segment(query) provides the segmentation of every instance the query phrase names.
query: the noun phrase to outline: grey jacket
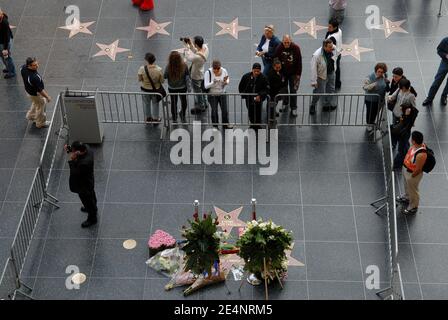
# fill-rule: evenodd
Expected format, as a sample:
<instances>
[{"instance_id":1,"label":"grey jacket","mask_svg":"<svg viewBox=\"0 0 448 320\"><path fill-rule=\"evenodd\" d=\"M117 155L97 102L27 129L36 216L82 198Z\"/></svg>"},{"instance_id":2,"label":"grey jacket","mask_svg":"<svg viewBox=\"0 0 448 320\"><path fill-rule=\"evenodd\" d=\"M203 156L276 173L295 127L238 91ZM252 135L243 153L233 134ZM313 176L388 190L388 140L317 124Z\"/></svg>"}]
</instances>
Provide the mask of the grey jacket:
<instances>
[{"instance_id":1,"label":"grey jacket","mask_svg":"<svg viewBox=\"0 0 448 320\"><path fill-rule=\"evenodd\" d=\"M312 85L317 83L317 79L319 78L323 80L327 80L327 65L326 60L323 54L323 49L322 47L318 49L317 49L313 55L312 57L311 64L311 83ZM332 59L336 62L334 64L335 68L335 72L337 68L336 60L337 60L338 53L335 47L334 47L333 51L333 55Z\"/></svg>"},{"instance_id":2,"label":"grey jacket","mask_svg":"<svg viewBox=\"0 0 448 320\"><path fill-rule=\"evenodd\" d=\"M398 118L402 116L402 111L401 107L403 104L407 104L412 106L416 109L416 99L414 94L409 91L407 92L403 92L399 89L397 89L389 98L390 100L395 101L396 101L395 106L394 104L393 114Z\"/></svg>"}]
</instances>

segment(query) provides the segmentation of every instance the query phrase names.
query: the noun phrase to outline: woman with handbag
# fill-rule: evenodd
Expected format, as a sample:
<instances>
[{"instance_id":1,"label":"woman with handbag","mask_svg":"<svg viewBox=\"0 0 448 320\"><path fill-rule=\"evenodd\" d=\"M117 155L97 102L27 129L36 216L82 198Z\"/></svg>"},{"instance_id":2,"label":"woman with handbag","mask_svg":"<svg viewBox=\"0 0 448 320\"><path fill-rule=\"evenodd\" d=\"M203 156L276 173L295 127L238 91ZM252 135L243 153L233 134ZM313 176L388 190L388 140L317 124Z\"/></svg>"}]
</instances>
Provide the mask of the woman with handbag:
<instances>
[{"instance_id":1,"label":"woman with handbag","mask_svg":"<svg viewBox=\"0 0 448 320\"><path fill-rule=\"evenodd\" d=\"M167 66L164 73L164 78L168 79L168 91L171 93L187 93L188 82L190 77L189 73L188 68L182 57L180 53L176 51L172 51L169 56ZM172 119L175 123L177 120L177 105L178 97L180 97L181 103L181 109L180 116L183 123L185 122L185 118L187 107L187 95L175 95L171 95L171 109Z\"/></svg>"},{"instance_id":2,"label":"woman with handbag","mask_svg":"<svg viewBox=\"0 0 448 320\"><path fill-rule=\"evenodd\" d=\"M156 58L152 53L147 53L145 56L146 65L140 67L138 74L138 80L140 83L142 91L148 93L157 93L162 95L162 97L167 95L163 86L164 78L162 73L162 69L157 65L155 64ZM158 95L142 95L142 97L145 113L146 123L155 123L157 124L161 122L159 115L159 103L162 98Z\"/></svg>"}]
</instances>

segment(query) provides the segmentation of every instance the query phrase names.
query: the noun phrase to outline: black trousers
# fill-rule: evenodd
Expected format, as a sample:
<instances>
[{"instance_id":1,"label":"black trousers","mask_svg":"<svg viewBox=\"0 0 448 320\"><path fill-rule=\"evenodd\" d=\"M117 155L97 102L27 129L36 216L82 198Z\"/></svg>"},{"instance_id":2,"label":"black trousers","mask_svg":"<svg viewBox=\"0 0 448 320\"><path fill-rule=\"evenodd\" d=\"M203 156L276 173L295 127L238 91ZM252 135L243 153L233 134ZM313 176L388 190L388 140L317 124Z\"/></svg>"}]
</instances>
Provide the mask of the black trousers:
<instances>
[{"instance_id":1,"label":"black trousers","mask_svg":"<svg viewBox=\"0 0 448 320\"><path fill-rule=\"evenodd\" d=\"M185 95L177 96L179 95L171 95L171 108L172 118L175 122L177 119L177 107L178 97L180 97L181 105L181 111L184 116L187 108L187 96ZM169 93L185 93L187 92L187 88L183 89L168 89Z\"/></svg>"},{"instance_id":2,"label":"black trousers","mask_svg":"<svg viewBox=\"0 0 448 320\"><path fill-rule=\"evenodd\" d=\"M369 124L375 124L379 109L379 102L377 101L374 102L370 101L365 101L366 105L366 123Z\"/></svg>"},{"instance_id":3,"label":"black trousers","mask_svg":"<svg viewBox=\"0 0 448 320\"><path fill-rule=\"evenodd\" d=\"M337 69L335 73L336 74L335 87L336 89L340 89L341 87L341 70L340 68L341 56L340 54L336 61L337 67Z\"/></svg>"},{"instance_id":4,"label":"black trousers","mask_svg":"<svg viewBox=\"0 0 448 320\"><path fill-rule=\"evenodd\" d=\"M253 101L254 97L248 97L246 100L246 106L248 110L249 119L252 124L257 124L257 125L261 124L262 118L261 120L262 108L262 102L257 102Z\"/></svg>"},{"instance_id":5,"label":"black trousers","mask_svg":"<svg viewBox=\"0 0 448 320\"><path fill-rule=\"evenodd\" d=\"M96 221L97 219L97 213L98 209L97 206L97 200L96 195L94 190L90 191L84 192L78 194L80 199L84 207L88 213L88 220L91 221Z\"/></svg>"}]
</instances>

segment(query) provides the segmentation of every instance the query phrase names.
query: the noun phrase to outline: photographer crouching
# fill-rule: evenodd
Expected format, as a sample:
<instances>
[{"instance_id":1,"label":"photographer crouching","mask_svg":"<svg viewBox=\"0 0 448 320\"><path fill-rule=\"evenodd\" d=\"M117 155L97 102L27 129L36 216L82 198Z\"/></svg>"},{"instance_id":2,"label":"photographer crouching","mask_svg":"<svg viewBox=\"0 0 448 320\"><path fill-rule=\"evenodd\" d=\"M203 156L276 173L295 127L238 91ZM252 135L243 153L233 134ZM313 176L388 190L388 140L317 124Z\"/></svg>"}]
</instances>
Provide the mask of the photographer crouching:
<instances>
[{"instance_id":1,"label":"photographer crouching","mask_svg":"<svg viewBox=\"0 0 448 320\"><path fill-rule=\"evenodd\" d=\"M70 145L65 144L64 149L69 155L70 160L68 162L70 168L69 187L72 192L77 193L82 203L81 211L88 213L88 219L81 224L82 228L87 228L97 223L97 200L94 188L94 159L93 154L89 147L81 142L75 141Z\"/></svg>"}]
</instances>

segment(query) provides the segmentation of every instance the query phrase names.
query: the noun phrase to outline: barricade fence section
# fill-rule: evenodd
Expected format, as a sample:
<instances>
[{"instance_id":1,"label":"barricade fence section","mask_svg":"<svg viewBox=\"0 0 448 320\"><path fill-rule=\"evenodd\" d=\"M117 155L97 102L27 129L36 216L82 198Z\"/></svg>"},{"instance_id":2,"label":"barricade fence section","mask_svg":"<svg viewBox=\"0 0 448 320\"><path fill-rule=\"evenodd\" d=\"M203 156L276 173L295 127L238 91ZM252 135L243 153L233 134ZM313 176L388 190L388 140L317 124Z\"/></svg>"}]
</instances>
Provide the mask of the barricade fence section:
<instances>
[{"instance_id":1,"label":"barricade fence section","mask_svg":"<svg viewBox=\"0 0 448 320\"><path fill-rule=\"evenodd\" d=\"M402 277L398 259L399 252L398 241L398 228L396 204L396 193L395 185L396 181L393 169L393 155L391 137L390 124L392 123L391 116L388 112L384 112L381 119L382 143L382 149L384 169L386 196L383 198L373 203L374 204L384 200L384 204L376 212L384 208L386 213L388 242L389 253L388 255L390 276L390 286L387 288L378 292L377 294L384 299L399 300L405 300Z\"/></svg>"},{"instance_id":2,"label":"barricade fence section","mask_svg":"<svg viewBox=\"0 0 448 320\"><path fill-rule=\"evenodd\" d=\"M56 101L51 121L44 144L42 153L40 159L39 164L42 169L45 179L45 185L47 188L51 177L52 170L55 166L57 151L62 149L64 145L68 140L68 128L65 119L62 106L62 94L59 94Z\"/></svg>"},{"instance_id":3,"label":"barricade fence section","mask_svg":"<svg viewBox=\"0 0 448 320\"><path fill-rule=\"evenodd\" d=\"M15 269L12 261L9 256L7 260L1 275L0 273L0 300L11 300L14 298L14 294L17 288L17 279Z\"/></svg>"},{"instance_id":4,"label":"barricade fence section","mask_svg":"<svg viewBox=\"0 0 448 320\"><path fill-rule=\"evenodd\" d=\"M270 120L278 126L360 126L367 126L369 123L379 130L384 108L382 102L374 103L370 103L370 101L380 101L379 96L374 94L280 94L273 97L271 107ZM296 118L290 114L294 108L297 112ZM283 105L286 105L284 112L281 112ZM316 106L312 111L312 105ZM279 117L274 117L276 113Z\"/></svg>"}]
</instances>

